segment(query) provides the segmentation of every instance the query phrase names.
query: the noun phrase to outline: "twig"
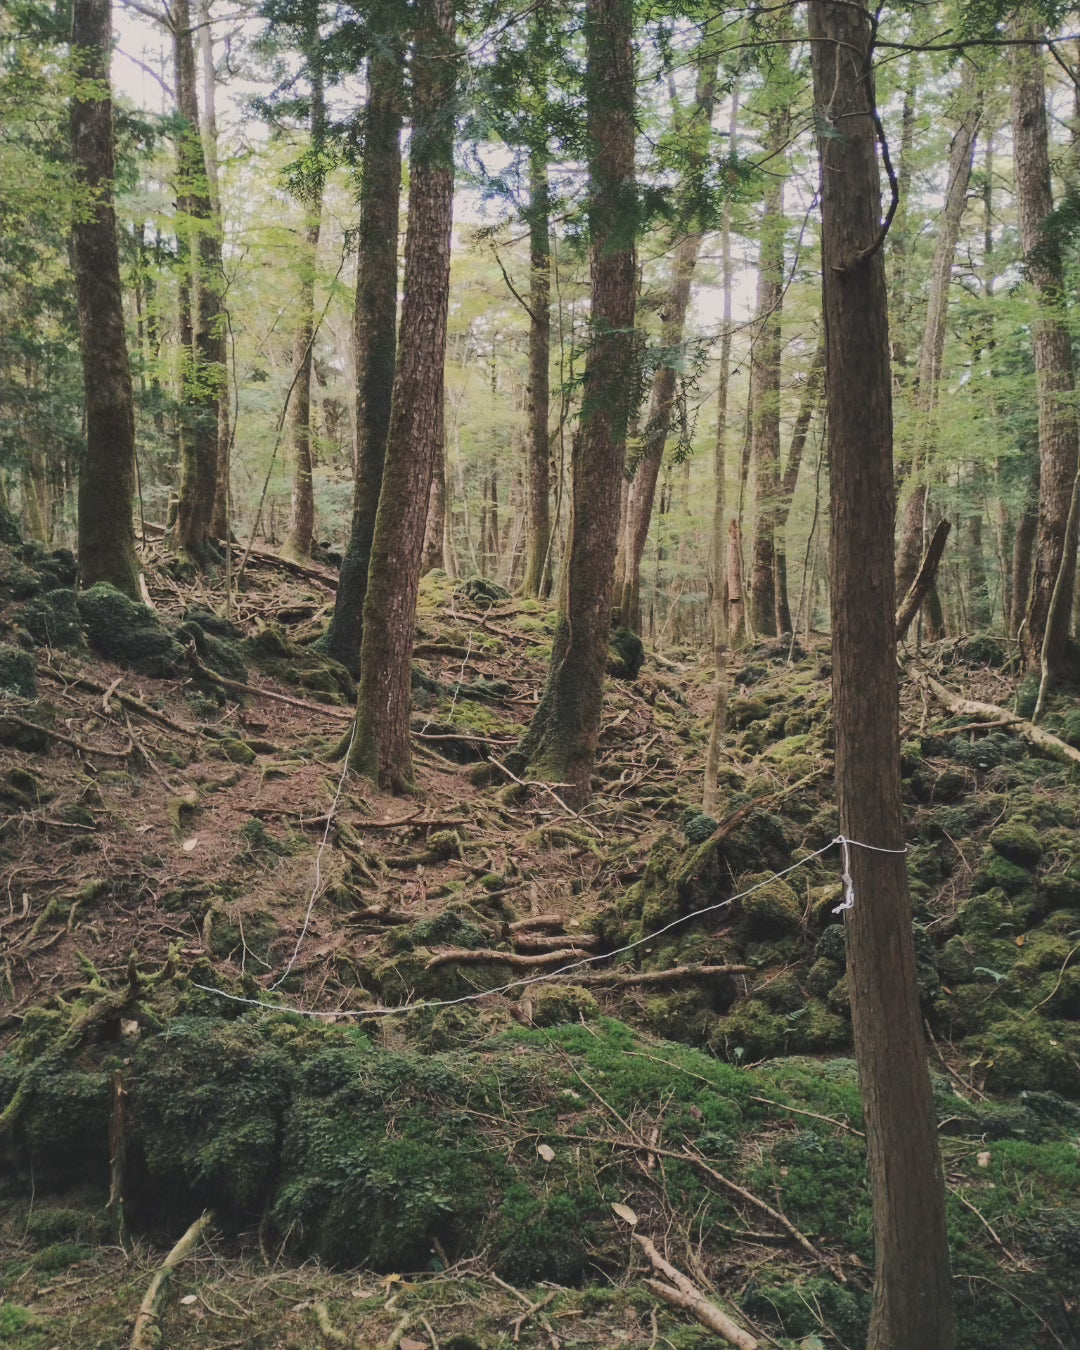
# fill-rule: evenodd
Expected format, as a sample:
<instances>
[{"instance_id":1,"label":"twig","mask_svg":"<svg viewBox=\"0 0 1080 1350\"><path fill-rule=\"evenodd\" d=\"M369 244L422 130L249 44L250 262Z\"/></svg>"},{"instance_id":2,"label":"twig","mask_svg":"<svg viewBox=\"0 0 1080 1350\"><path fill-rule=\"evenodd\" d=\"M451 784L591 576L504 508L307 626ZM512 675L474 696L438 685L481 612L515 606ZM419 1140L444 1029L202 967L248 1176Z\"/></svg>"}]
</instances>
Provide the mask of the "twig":
<instances>
[{"instance_id":1,"label":"twig","mask_svg":"<svg viewBox=\"0 0 1080 1350\"><path fill-rule=\"evenodd\" d=\"M492 754L488 759L517 784L530 787L535 786L540 787L551 795L563 810L578 820L589 830L599 838L604 838L602 831L593 825L567 804L551 785L539 780L526 781L517 776L504 764Z\"/></svg>"},{"instance_id":2,"label":"twig","mask_svg":"<svg viewBox=\"0 0 1080 1350\"><path fill-rule=\"evenodd\" d=\"M536 1302L528 1305L525 1310L512 1322L513 1338L514 1345L519 1343L522 1327L538 1312L552 1302L558 1295L560 1291L556 1290L551 1290L542 1298Z\"/></svg>"},{"instance_id":3,"label":"twig","mask_svg":"<svg viewBox=\"0 0 1080 1350\"><path fill-rule=\"evenodd\" d=\"M190 1226L170 1251L162 1264L155 1273L139 1307L130 1345L131 1350L152 1350L158 1340L154 1335L160 1315L160 1309L172 1271L194 1250L203 1234L212 1221L212 1211L206 1211Z\"/></svg>"},{"instance_id":4,"label":"twig","mask_svg":"<svg viewBox=\"0 0 1080 1350\"><path fill-rule=\"evenodd\" d=\"M865 1138L865 1134L844 1121L795 1107L760 1096L751 1095L749 1100L772 1106L785 1112L807 1117L831 1124L860 1138Z\"/></svg>"}]
</instances>

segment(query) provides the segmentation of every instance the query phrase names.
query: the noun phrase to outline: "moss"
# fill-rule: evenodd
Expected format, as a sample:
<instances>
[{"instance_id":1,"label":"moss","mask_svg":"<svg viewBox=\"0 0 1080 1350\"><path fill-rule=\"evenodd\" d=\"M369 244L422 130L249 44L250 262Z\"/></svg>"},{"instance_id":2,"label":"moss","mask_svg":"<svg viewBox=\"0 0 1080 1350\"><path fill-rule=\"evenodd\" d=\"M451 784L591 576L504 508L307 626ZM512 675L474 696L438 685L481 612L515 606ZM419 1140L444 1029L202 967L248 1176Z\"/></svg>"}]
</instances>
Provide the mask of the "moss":
<instances>
[{"instance_id":1,"label":"moss","mask_svg":"<svg viewBox=\"0 0 1080 1350\"><path fill-rule=\"evenodd\" d=\"M277 625L268 624L255 635L242 644L242 653L252 665L266 674L303 689L314 695L314 701L335 705L348 705L356 700L356 687L352 677L343 665L313 648L291 643Z\"/></svg>"},{"instance_id":2,"label":"moss","mask_svg":"<svg viewBox=\"0 0 1080 1350\"><path fill-rule=\"evenodd\" d=\"M1071 908L1080 906L1080 879L1072 875L1071 870L1063 873L1057 873L1041 877L1038 884L1038 893L1045 910L1050 911Z\"/></svg>"},{"instance_id":3,"label":"moss","mask_svg":"<svg viewBox=\"0 0 1080 1350\"><path fill-rule=\"evenodd\" d=\"M178 628L177 637L185 643L194 642L198 654L204 665L214 672L228 679L247 683L248 672L239 643L240 633L234 629L235 637L224 637L206 629L190 615Z\"/></svg>"},{"instance_id":4,"label":"moss","mask_svg":"<svg viewBox=\"0 0 1080 1350\"><path fill-rule=\"evenodd\" d=\"M607 673L614 678L630 681L635 681L645 660L645 650L641 638L629 629L621 626L613 629L610 635L607 664Z\"/></svg>"},{"instance_id":5,"label":"moss","mask_svg":"<svg viewBox=\"0 0 1080 1350\"><path fill-rule=\"evenodd\" d=\"M742 1063L767 1058L783 1053L790 1027L784 1018L772 1012L764 1002L752 997L717 1021L709 1041L715 1053L735 1063Z\"/></svg>"},{"instance_id":6,"label":"moss","mask_svg":"<svg viewBox=\"0 0 1080 1350\"><path fill-rule=\"evenodd\" d=\"M750 698L738 698L730 700L727 710L727 724L733 730L743 730L754 722L767 718L769 714L769 706L760 699Z\"/></svg>"},{"instance_id":7,"label":"moss","mask_svg":"<svg viewBox=\"0 0 1080 1350\"><path fill-rule=\"evenodd\" d=\"M779 878L770 878L770 874L757 873L741 877L737 888L739 892L751 891L738 902L739 908L738 930L742 941L763 940L798 932L802 921L802 905L791 886Z\"/></svg>"},{"instance_id":8,"label":"moss","mask_svg":"<svg viewBox=\"0 0 1080 1350\"><path fill-rule=\"evenodd\" d=\"M387 934L383 942L383 950L392 954L411 950L417 947L449 946L474 949L489 946L488 934L469 918L454 909L444 909L439 914L412 924L399 926Z\"/></svg>"},{"instance_id":9,"label":"moss","mask_svg":"<svg viewBox=\"0 0 1080 1350\"><path fill-rule=\"evenodd\" d=\"M256 759L256 753L247 742L236 738L227 737L211 745L206 752L208 758L225 760L236 764L245 765L254 763Z\"/></svg>"},{"instance_id":10,"label":"moss","mask_svg":"<svg viewBox=\"0 0 1080 1350\"><path fill-rule=\"evenodd\" d=\"M30 653L6 643L0 643L0 694L13 694L26 699L33 699L37 697L37 690L34 660Z\"/></svg>"},{"instance_id":11,"label":"moss","mask_svg":"<svg viewBox=\"0 0 1080 1350\"><path fill-rule=\"evenodd\" d=\"M560 1023L594 1019L599 1013L599 1005L594 995L585 987L570 984L566 985L543 985L531 992L532 1020L537 1026L552 1026Z\"/></svg>"},{"instance_id":12,"label":"moss","mask_svg":"<svg viewBox=\"0 0 1080 1350\"><path fill-rule=\"evenodd\" d=\"M507 601L512 597L506 588L487 578L474 577L466 580L457 587L454 593L455 598L467 601L482 609L488 609L496 605Z\"/></svg>"},{"instance_id":13,"label":"moss","mask_svg":"<svg viewBox=\"0 0 1080 1350\"><path fill-rule=\"evenodd\" d=\"M1022 1015L1007 1017L995 1022L984 1031L969 1038L965 1046L966 1051L974 1056L969 1070L983 1078L986 1087L992 1091L1006 1093L1022 1089L1054 1090L1072 1095L1080 1095L1080 1030L1075 1023L1055 1021L1045 1018L1026 1018Z\"/></svg>"},{"instance_id":14,"label":"moss","mask_svg":"<svg viewBox=\"0 0 1080 1350\"><path fill-rule=\"evenodd\" d=\"M718 823L713 817L691 808L681 814L679 825L690 844L698 846L706 842L714 832Z\"/></svg>"},{"instance_id":15,"label":"moss","mask_svg":"<svg viewBox=\"0 0 1080 1350\"><path fill-rule=\"evenodd\" d=\"M997 854L1020 867L1030 869L1035 867L1042 857L1043 849L1039 836L1031 826L1019 820L1013 819L996 827L990 834L990 845Z\"/></svg>"},{"instance_id":16,"label":"moss","mask_svg":"<svg viewBox=\"0 0 1080 1350\"><path fill-rule=\"evenodd\" d=\"M66 649L83 647L83 637L75 590L64 587L52 591L22 607L17 616L17 621L27 630L36 645Z\"/></svg>"},{"instance_id":17,"label":"moss","mask_svg":"<svg viewBox=\"0 0 1080 1350\"><path fill-rule=\"evenodd\" d=\"M1033 879L1030 872L1010 861L995 851L987 850L980 866L972 882L973 889L978 892L987 892L1000 887L1009 897L1033 887Z\"/></svg>"},{"instance_id":18,"label":"moss","mask_svg":"<svg viewBox=\"0 0 1080 1350\"><path fill-rule=\"evenodd\" d=\"M788 1015L791 1034L788 1048L802 1053L819 1054L850 1047L852 1038L850 1023L843 1017L829 1010L825 1003L819 998L812 998L800 1009Z\"/></svg>"},{"instance_id":19,"label":"moss","mask_svg":"<svg viewBox=\"0 0 1080 1350\"><path fill-rule=\"evenodd\" d=\"M701 989L687 988L668 994L646 998L642 1012L642 1021L645 1027L656 1035L691 1045L705 1045L715 1028L715 1013L712 1005Z\"/></svg>"},{"instance_id":20,"label":"moss","mask_svg":"<svg viewBox=\"0 0 1080 1350\"><path fill-rule=\"evenodd\" d=\"M787 1337L807 1338L830 1333L841 1345L854 1346L865 1343L870 1311L870 1296L867 1291L839 1285L825 1278L810 1278L784 1284L752 1281L741 1298L742 1308L750 1318L774 1328Z\"/></svg>"},{"instance_id":21,"label":"moss","mask_svg":"<svg viewBox=\"0 0 1080 1350\"><path fill-rule=\"evenodd\" d=\"M99 583L78 595L78 605L90 645L99 655L145 675L160 678L176 678L188 674L188 663L184 650L152 610L132 600L106 583Z\"/></svg>"},{"instance_id":22,"label":"moss","mask_svg":"<svg viewBox=\"0 0 1080 1350\"><path fill-rule=\"evenodd\" d=\"M104 1211L72 1208L56 1205L37 1205L27 1216L24 1229L26 1236L38 1246L47 1246L61 1242L82 1243L105 1240L110 1227Z\"/></svg>"}]
</instances>

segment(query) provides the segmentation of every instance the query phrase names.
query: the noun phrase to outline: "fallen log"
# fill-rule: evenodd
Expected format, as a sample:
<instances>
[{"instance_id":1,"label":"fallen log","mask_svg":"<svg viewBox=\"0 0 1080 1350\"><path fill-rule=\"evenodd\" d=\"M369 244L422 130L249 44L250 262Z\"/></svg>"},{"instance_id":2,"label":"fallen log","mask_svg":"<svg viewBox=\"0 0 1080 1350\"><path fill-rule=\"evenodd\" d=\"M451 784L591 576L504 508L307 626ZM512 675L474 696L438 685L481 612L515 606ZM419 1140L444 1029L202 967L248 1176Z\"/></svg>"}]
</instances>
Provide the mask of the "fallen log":
<instances>
[{"instance_id":1,"label":"fallen log","mask_svg":"<svg viewBox=\"0 0 1080 1350\"><path fill-rule=\"evenodd\" d=\"M1080 751L1034 724L996 705L963 698L936 680L925 671L913 670L915 680L934 695L942 705L957 715L990 719L998 726L1015 732L1054 758L1069 763L1080 764Z\"/></svg>"}]
</instances>

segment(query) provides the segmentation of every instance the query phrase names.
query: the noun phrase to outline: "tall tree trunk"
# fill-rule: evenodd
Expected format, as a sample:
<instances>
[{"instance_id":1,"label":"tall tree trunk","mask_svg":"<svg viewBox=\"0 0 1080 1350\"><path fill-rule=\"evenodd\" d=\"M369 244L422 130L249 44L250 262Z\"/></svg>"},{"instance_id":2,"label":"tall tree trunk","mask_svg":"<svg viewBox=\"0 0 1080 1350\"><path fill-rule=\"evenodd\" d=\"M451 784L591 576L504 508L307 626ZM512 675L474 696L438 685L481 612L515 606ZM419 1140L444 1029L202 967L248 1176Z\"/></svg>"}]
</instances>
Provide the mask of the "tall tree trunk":
<instances>
[{"instance_id":1,"label":"tall tree trunk","mask_svg":"<svg viewBox=\"0 0 1080 1350\"><path fill-rule=\"evenodd\" d=\"M418 0L411 67L413 86L409 205L401 326L382 485L373 539L363 620L360 685L350 766L391 791L406 791L413 781L409 723L415 615L429 494L435 458L442 446L444 369L449 292L454 176L454 116L458 60L455 42L455 0Z\"/></svg>"},{"instance_id":2,"label":"tall tree trunk","mask_svg":"<svg viewBox=\"0 0 1080 1350\"><path fill-rule=\"evenodd\" d=\"M300 262L300 291L299 314L294 332L293 361L296 380L290 412L290 435L293 471L290 523L284 548L285 554L302 560L310 557L314 532L315 510L313 482L312 409L313 346L315 331L315 290L324 190L324 172L319 166L326 139L326 107L318 0L304 0L302 54L306 63L310 94L309 124L311 151L316 167L307 175L302 200L306 216Z\"/></svg>"},{"instance_id":3,"label":"tall tree trunk","mask_svg":"<svg viewBox=\"0 0 1080 1350\"><path fill-rule=\"evenodd\" d=\"M404 55L393 21L393 0L389 0L377 16L381 21L367 67L368 87L359 196L358 259L353 336L356 388L356 478L349 538L341 566L334 610L325 640L326 651L356 675L360 668L362 618L377 509L381 487L395 371L398 267L398 238L401 180L401 141Z\"/></svg>"},{"instance_id":4,"label":"tall tree trunk","mask_svg":"<svg viewBox=\"0 0 1080 1350\"><path fill-rule=\"evenodd\" d=\"M787 581L785 533L811 422L820 402L823 390L825 359L825 342L822 334L808 371L793 432L787 460L777 494L776 525L774 548L774 577L776 604L776 621L778 634L787 634L794 631L790 611Z\"/></svg>"},{"instance_id":5,"label":"tall tree trunk","mask_svg":"<svg viewBox=\"0 0 1080 1350\"><path fill-rule=\"evenodd\" d=\"M588 794L599 729L608 639L619 498L631 394L626 374L632 368L636 290L636 254L626 210L634 189L634 73L632 0L586 0L586 115L588 142L591 308L580 426L572 450L573 497L568 556L565 560L550 669L542 700L521 746L528 761L543 776L572 783L571 794L580 803Z\"/></svg>"},{"instance_id":6,"label":"tall tree trunk","mask_svg":"<svg viewBox=\"0 0 1080 1350\"><path fill-rule=\"evenodd\" d=\"M217 78L214 59L211 14L212 0L197 0L198 39L202 70L201 136L206 164L208 193L220 251L223 240L224 224L222 215L219 182L218 139L216 112L216 92ZM231 434L230 423L231 408L228 381L223 378L218 393L217 426L217 468L211 533L215 538L226 540L230 537L231 525L229 518L230 492L229 486ZM225 360L225 333L222 333L222 353Z\"/></svg>"},{"instance_id":7,"label":"tall tree trunk","mask_svg":"<svg viewBox=\"0 0 1080 1350\"><path fill-rule=\"evenodd\" d=\"M422 576L435 569L446 569L447 505L447 488L444 435L442 426L440 426L437 449L434 461L424 539L421 568Z\"/></svg>"},{"instance_id":8,"label":"tall tree trunk","mask_svg":"<svg viewBox=\"0 0 1080 1350\"><path fill-rule=\"evenodd\" d=\"M531 150L529 161L530 202L528 216L530 247L530 263L527 488L527 534L525 572L521 591L526 596L538 596L550 589L550 572L545 583L545 565L550 543L550 447L549 443L551 278L550 235L550 199L547 166L547 151L546 147Z\"/></svg>"},{"instance_id":9,"label":"tall tree trunk","mask_svg":"<svg viewBox=\"0 0 1080 1350\"><path fill-rule=\"evenodd\" d=\"M978 75L974 67L967 64L961 88L961 119L951 143L946 199L937 234L926 319L918 357L916 401L916 443L911 466L913 486L905 507L897 560L897 592L904 596L914 579L925 547L929 450L936 440L935 424L953 265L970 179L978 127L981 119L982 101L977 88Z\"/></svg>"},{"instance_id":10,"label":"tall tree trunk","mask_svg":"<svg viewBox=\"0 0 1080 1350\"><path fill-rule=\"evenodd\" d=\"M916 99L919 86L919 53L911 52L908 56L904 80L900 141L897 154L898 206L887 244L886 263L890 281L888 288L891 308L890 326L893 362L901 380L905 377L909 356L907 335L911 308L910 286L911 232L910 189L917 111Z\"/></svg>"},{"instance_id":11,"label":"tall tree trunk","mask_svg":"<svg viewBox=\"0 0 1080 1350\"><path fill-rule=\"evenodd\" d=\"M751 547L750 605L752 626L759 637L777 633L775 558L780 489L780 396L781 332L784 283L784 188L786 173L785 148L789 140L791 120L787 46L781 46L774 51L772 73L781 80L769 112L765 147L769 160L769 174L762 204L757 296L757 318L750 356L753 412L751 453L755 472L756 508ZM790 18L784 13L780 37L790 31Z\"/></svg>"},{"instance_id":12,"label":"tall tree trunk","mask_svg":"<svg viewBox=\"0 0 1080 1350\"><path fill-rule=\"evenodd\" d=\"M656 485L669 432L674 405L692 282L703 237L700 231L692 231L684 237L675 250L668 294L663 307L661 347L664 354L652 380L648 413L641 437L641 454L628 491L625 519L624 560L621 595L615 597L620 611L620 623L640 632L640 570L652 514ZM694 105L687 123L689 172L694 175L706 161L716 92L716 59L713 39L704 37L697 58L697 74ZM676 124L683 120L676 111Z\"/></svg>"},{"instance_id":13,"label":"tall tree trunk","mask_svg":"<svg viewBox=\"0 0 1080 1350\"><path fill-rule=\"evenodd\" d=\"M891 378L869 14L858 4L811 0L808 11L821 170L823 295L827 345L827 407L831 490L833 683L837 789L841 830L853 843L847 863L855 901L845 916L853 1032L864 1110L874 1220L875 1278L867 1350L952 1350L955 1340L943 1180L917 984L901 810L893 541L895 502L892 445Z\"/></svg>"},{"instance_id":14,"label":"tall tree trunk","mask_svg":"<svg viewBox=\"0 0 1080 1350\"><path fill-rule=\"evenodd\" d=\"M86 196L72 229L72 260L77 293L86 418L86 452L79 471L78 558L82 586L106 581L132 598L139 599L139 573L132 516L134 484L135 442L132 383L126 339L113 194L114 168L114 134L109 72L111 45L111 0L76 0L73 9L72 62L74 75L90 93L73 99L70 117L72 160Z\"/></svg>"},{"instance_id":15,"label":"tall tree trunk","mask_svg":"<svg viewBox=\"0 0 1080 1350\"><path fill-rule=\"evenodd\" d=\"M213 213L200 128L194 43L188 0L173 0L170 15L180 127L176 133L178 235L182 241L181 262L192 276L193 313L185 326L191 335L190 347L185 342L180 417L180 483L175 539L182 551L203 565L211 555L213 517L217 487L219 395L225 383L225 346L220 303L221 251L219 229Z\"/></svg>"},{"instance_id":16,"label":"tall tree trunk","mask_svg":"<svg viewBox=\"0 0 1080 1350\"><path fill-rule=\"evenodd\" d=\"M1064 604L1060 621L1050 624L1051 598L1059 571L1063 571L1064 595L1071 600L1077 540L1066 540L1069 511L1077 469L1078 449L1071 337L1066 319L1062 260L1057 241L1043 230L1053 208L1049 155L1043 54L1039 47L1017 46L1011 51L1012 77L1011 102L1017 206L1027 273L1037 295L1040 313L1031 326L1038 394L1040 480L1038 525L1026 619L1021 635L1021 650L1028 664L1038 661L1048 635L1044 659L1050 678L1057 678L1063 671L1070 605ZM1024 19L1015 24L1014 36L1035 38L1039 33L1034 20Z\"/></svg>"}]
</instances>

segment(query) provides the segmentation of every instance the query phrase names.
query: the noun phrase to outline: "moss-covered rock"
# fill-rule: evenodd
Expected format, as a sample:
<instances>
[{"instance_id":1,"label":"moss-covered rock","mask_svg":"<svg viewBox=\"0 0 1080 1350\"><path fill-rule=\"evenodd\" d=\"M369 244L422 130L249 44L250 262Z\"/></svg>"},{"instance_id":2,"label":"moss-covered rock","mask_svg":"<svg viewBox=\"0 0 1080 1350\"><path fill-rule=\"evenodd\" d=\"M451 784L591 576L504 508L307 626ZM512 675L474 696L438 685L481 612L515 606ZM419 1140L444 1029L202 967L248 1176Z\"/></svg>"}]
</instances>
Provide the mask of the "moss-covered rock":
<instances>
[{"instance_id":1,"label":"moss-covered rock","mask_svg":"<svg viewBox=\"0 0 1080 1350\"><path fill-rule=\"evenodd\" d=\"M80 615L78 610L76 592L70 588L63 587L48 592L24 606L17 615L18 621L37 645L55 648L69 649L84 646Z\"/></svg>"},{"instance_id":2,"label":"moss-covered rock","mask_svg":"<svg viewBox=\"0 0 1080 1350\"><path fill-rule=\"evenodd\" d=\"M758 873L740 877L738 891L744 893L738 902L739 910L738 926L741 939L745 941L766 940L799 932L802 920L802 905L791 886L781 879Z\"/></svg>"},{"instance_id":3,"label":"moss-covered rock","mask_svg":"<svg viewBox=\"0 0 1080 1350\"><path fill-rule=\"evenodd\" d=\"M782 1016L775 1013L760 999L750 998L716 1021L710 1040L711 1047L716 1054L734 1063L750 1062L783 1054L792 1025Z\"/></svg>"},{"instance_id":4,"label":"moss-covered rock","mask_svg":"<svg viewBox=\"0 0 1080 1350\"><path fill-rule=\"evenodd\" d=\"M990 1091L1007 1093L1022 1089L1053 1090L1073 1096L1080 1095L1080 1029L1075 1022L1056 1021L1046 1018L1011 1015L994 1022L984 1031L970 1037L965 1044L966 1051L973 1056L969 1070L982 1078Z\"/></svg>"},{"instance_id":5,"label":"moss-covered rock","mask_svg":"<svg viewBox=\"0 0 1080 1350\"><path fill-rule=\"evenodd\" d=\"M26 699L33 699L37 697L37 690L34 659L30 653L6 643L0 643L0 694L13 694Z\"/></svg>"},{"instance_id":6,"label":"moss-covered rock","mask_svg":"<svg viewBox=\"0 0 1080 1350\"><path fill-rule=\"evenodd\" d=\"M999 888L1010 896L1014 896L1026 890L1033 889L1034 883L1031 873L993 850L987 850L972 882L973 890L980 892L987 892Z\"/></svg>"},{"instance_id":7,"label":"moss-covered rock","mask_svg":"<svg viewBox=\"0 0 1080 1350\"><path fill-rule=\"evenodd\" d=\"M186 674L189 668L184 649L151 609L132 600L107 583L98 583L78 596L77 602L90 645L99 655L142 674L158 678L177 678Z\"/></svg>"},{"instance_id":8,"label":"moss-covered rock","mask_svg":"<svg viewBox=\"0 0 1080 1350\"><path fill-rule=\"evenodd\" d=\"M242 653L252 665L263 672L306 691L317 702L339 705L351 704L356 699L356 687L352 677L343 665L312 647L304 647L289 641L278 625L266 624L255 636L243 642Z\"/></svg>"},{"instance_id":9,"label":"moss-covered rock","mask_svg":"<svg viewBox=\"0 0 1080 1350\"><path fill-rule=\"evenodd\" d=\"M1038 834L1031 826L1016 819L1002 823L991 832L989 839L992 848L998 855L1021 868L1032 869L1039 863L1043 852L1043 846Z\"/></svg>"},{"instance_id":10,"label":"moss-covered rock","mask_svg":"<svg viewBox=\"0 0 1080 1350\"><path fill-rule=\"evenodd\" d=\"M454 593L456 599L467 601L482 609L489 609L497 604L504 603L511 598L510 592L498 583L490 579L482 577L474 577L466 580L457 587Z\"/></svg>"},{"instance_id":11,"label":"moss-covered rock","mask_svg":"<svg viewBox=\"0 0 1080 1350\"><path fill-rule=\"evenodd\" d=\"M218 636L193 619L189 618L177 630L177 637L184 642L194 642L197 654L204 665L217 674L238 682L247 682L248 673L238 640Z\"/></svg>"},{"instance_id":12,"label":"moss-covered rock","mask_svg":"<svg viewBox=\"0 0 1080 1350\"><path fill-rule=\"evenodd\" d=\"M531 1019L537 1026L553 1026L560 1023L594 1019L599 1013L599 1004L590 990L582 986L571 985L542 985L529 992Z\"/></svg>"}]
</instances>

